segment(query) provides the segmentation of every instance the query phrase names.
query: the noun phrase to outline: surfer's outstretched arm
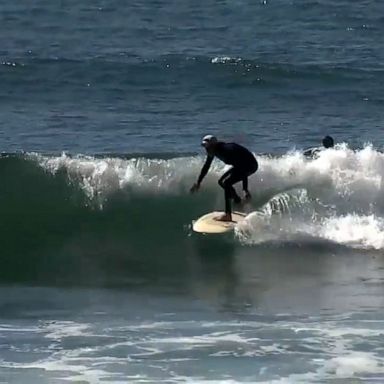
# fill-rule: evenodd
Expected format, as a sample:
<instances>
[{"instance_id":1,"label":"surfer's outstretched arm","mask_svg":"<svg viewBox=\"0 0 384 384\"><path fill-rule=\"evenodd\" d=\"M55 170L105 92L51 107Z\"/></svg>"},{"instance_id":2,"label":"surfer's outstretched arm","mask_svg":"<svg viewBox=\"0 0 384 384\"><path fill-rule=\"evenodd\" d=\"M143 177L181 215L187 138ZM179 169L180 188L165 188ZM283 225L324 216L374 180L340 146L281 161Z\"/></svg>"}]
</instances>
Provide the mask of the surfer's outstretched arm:
<instances>
[{"instance_id":1,"label":"surfer's outstretched arm","mask_svg":"<svg viewBox=\"0 0 384 384\"><path fill-rule=\"evenodd\" d=\"M213 160L214 156L212 156L208 155L200 173L200 174L196 183L192 186L191 191L192 192L194 192L198 190L202 181L208 172Z\"/></svg>"},{"instance_id":2,"label":"surfer's outstretched arm","mask_svg":"<svg viewBox=\"0 0 384 384\"><path fill-rule=\"evenodd\" d=\"M203 166L197 182L200 185L202 181L208 172L213 160L213 156L207 156L207 158Z\"/></svg>"},{"instance_id":3,"label":"surfer's outstretched arm","mask_svg":"<svg viewBox=\"0 0 384 384\"><path fill-rule=\"evenodd\" d=\"M250 193L248 189L248 176L246 176L242 179L243 189L243 190L245 194L245 200L248 201L252 198Z\"/></svg>"}]
</instances>

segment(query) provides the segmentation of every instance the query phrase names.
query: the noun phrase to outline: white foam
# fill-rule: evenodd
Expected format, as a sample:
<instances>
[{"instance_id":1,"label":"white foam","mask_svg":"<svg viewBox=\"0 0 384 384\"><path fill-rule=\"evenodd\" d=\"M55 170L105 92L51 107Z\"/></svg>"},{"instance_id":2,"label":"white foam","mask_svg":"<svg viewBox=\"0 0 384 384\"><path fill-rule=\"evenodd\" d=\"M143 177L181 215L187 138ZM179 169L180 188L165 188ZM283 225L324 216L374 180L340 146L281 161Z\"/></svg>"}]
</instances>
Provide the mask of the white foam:
<instances>
[{"instance_id":1,"label":"white foam","mask_svg":"<svg viewBox=\"0 0 384 384\"><path fill-rule=\"evenodd\" d=\"M58 157L49 157L36 154L29 154L30 158L36 160L41 167L54 174L61 170L65 170L71 182L78 183L90 199L101 199L106 197L111 193L127 188L154 193L185 194L186 190L190 188L197 175L197 169L201 168L203 159L198 157L190 158L178 158L167 160L139 158L128 159L112 158L97 158L85 156L70 157L64 153ZM213 172L218 169L218 163L213 166Z\"/></svg>"},{"instance_id":2,"label":"white foam","mask_svg":"<svg viewBox=\"0 0 384 384\"><path fill-rule=\"evenodd\" d=\"M88 333L85 332L89 329L89 326L85 324L80 324L70 321L56 321L44 324L43 330L46 332L46 337L51 339L60 340L66 337L71 336L84 336Z\"/></svg>"},{"instance_id":3,"label":"white foam","mask_svg":"<svg viewBox=\"0 0 384 384\"><path fill-rule=\"evenodd\" d=\"M242 59L238 57L222 56L218 56L211 59L211 63L214 64L224 64L229 63L234 64L238 63L242 61Z\"/></svg>"},{"instance_id":4,"label":"white foam","mask_svg":"<svg viewBox=\"0 0 384 384\"><path fill-rule=\"evenodd\" d=\"M345 146L341 146L336 149L329 149L322 152L317 160L308 161L298 152L291 152L279 158L272 158L268 156L257 156L259 163L259 170L250 180L255 197L270 190L273 194L297 187L304 188L313 193L315 197L323 196L325 192L329 197L350 195L351 202L362 201L371 204L378 200L384 203L383 193L384 155L376 151L369 145L360 151L354 152ZM147 188L154 191L166 191L170 193L186 193L184 187L190 187L191 183L197 178L204 160L202 156L168 159L170 160L138 158L129 159L113 158L96 158L88 156L71 157L65 154L57 157L52 157L33 154L28 154L30 158L36 160L43 168L55 174L60 169L66 170L72 179L81 183L91 196L110 192L127 186ZM221 189L217 187L216 178L226 167L221 163L215 160L212 169L212 174L202 186L213 187L221 194Z\"/></svg>"},{"instance_id":5,"label":"white foam","mask_svg":"<svg viewBox=\"0 0 384 384\"><path fill-rule=\"evenodd\" d=\"M198 345L213 345L219 342L240 343L245 343L249 341L238 334L232 334L224 332L217 332L214 333L196 336L182 337L168 337L155 339L151 340L151 343L171 344L192 345L195 347Z\"/></svg>"},{"instance_id":6,"label":"white foam","mask_svg":"<svg viewBox=\"0 0 384 384\"><path fill-rule=\"evenodd\" d=\"M228 383L249 382L282 384L307 383L339 379L363 380L375 376L381 379L384 374L383 359L378 355L381 349L380 338L383 332L381 328L368 328L363 328L364 321L359 321L359 327L353 328L356 323L345 314L341 317L310 318L306 320L278 321L236 321L215 322L187 321L175 322L176 328L191 331L191 325L197 334L189 337L185 336L178 337L174 328L167 330L169 323L148 322L149 328L140 328L141 321L132 325L132 330L139 327L144 333L138 337L128 332L122 337L121 332L126 326L108 329L108 334L112 339L105 345L64 349L66 344L60 344L63 339L77 335L95 336L93 330L86 324L65 321L52 323L42 322L40 328L57 341L56 345L49 357L32 362L8 362L0 361L0 367L21 369L36 368L42 370L38 375L45 375L54 380L57 375L60 380L89 382L93 383L114 382L154 382L162 379L168 382L207 382ZM182 363L195 360L198 368L207 355L211 358L222 359L224 368L213 377L209 371L186 378ZM254 364L250 358L264 355L270 358L263 365L255 365L253 377L239 374L238 364L225 364L228 358L247 359L238 363ZM127 356L121 353L124 349L120 347L118 357L111 356L111 348L134 345L143 351L142 355L135 350L126 349ZM203 347L207 353L195 354L189 358L183 351ZM363 339L370 352L357 350ZM153 332L155 323L159 325L159 332ZM173 353L162 356L155 355L170 351ZM116 343L116 337L121 337L123 342ZM305 347L305 353L301 348L297 349L297 345ZM213 332L204 333L210 328L214 328ZM276 360L272 360L274 355L279 355ZM284 356L283 365L279 365ZM273 379L266 379L273 374ZM228 332L229 327L234 332ZM309 347L314 347L312 353ZM64 331L59 332L60 326ZM278 344L283 340L284 344Z\"/></svg>"},{"instance_id":7,"label":"white foam","mask_svg":"<svg viewBox=\"0 0 384 384\"><path fill-rule=\"evenodd\" d=\"M342 356L338 356L332 359L326 363L325 367L328 372L333 373L338 377L343 378L349 378L359 374L369 374L371 375L380 373L380 374L384 373L384 367L381 361L378 360L372 353L360 352L353 352Z\"/></svg>"},{"instance_id":8,"label":"white foam","mask_svg":"<svg viewBox=\"0 0 384 384\"><path fill-rule=\"evenodd\" d=\"M366 215L360 216L356 214L349 214L349 215L337 217L333 217L323 220L323 224L319 229L319 235L324 238L334 241L338 243L360 248L369 248L380 249L384 248L384 219L374 215L364 216Z\"/></svg>"},{"instance_id":9,"label":"white foam","mask_svg":"<svg viewBox=\"0 0 384 384\"><path fill-rule=\"evenodd\" d=\"M314 238L326 240L356 248L367 249L375 249L379 250L384 248L384 220L374 215L364 216L359 216L355 214L343 216L335 216L328 218L324 218L319 222L304 222L290 217L286 218L266 216L256 212L249 215L244 222L237 226L236 230L237 234L242 241L255 244L267 241L280 240L302 240L305 235L312 239Z\"/></svg>"}]
</instances>

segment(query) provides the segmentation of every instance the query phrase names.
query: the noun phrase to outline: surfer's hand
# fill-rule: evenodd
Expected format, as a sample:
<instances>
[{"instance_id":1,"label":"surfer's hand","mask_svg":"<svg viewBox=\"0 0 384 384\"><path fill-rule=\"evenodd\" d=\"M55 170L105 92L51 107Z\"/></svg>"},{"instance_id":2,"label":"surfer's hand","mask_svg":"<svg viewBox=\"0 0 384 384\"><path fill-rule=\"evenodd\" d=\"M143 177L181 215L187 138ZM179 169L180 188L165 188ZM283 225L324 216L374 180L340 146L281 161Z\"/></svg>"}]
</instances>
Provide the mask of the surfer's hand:
<instances>
[{"instance_id":1,"label":"surfer's hand","mask_svg":"<svg viewBox=\"0 0 384 384\"><path fill-rule=\"evenodd\" d=\"M191 187L190 192L193 193L194 193L198 191L200 187L200 184L198 183L196 183Z\"/></svg>"},{"instance_id":2,"label":"surfer's hand","mask_svg":"<svg viewBox=\"0 0 384 384\"><path fill-rule=\"evenodd\" d=\"M249 202L252 198L252 197L249 191L245 191L244 198L245 202Z\"/></svg>"}]
</instances>

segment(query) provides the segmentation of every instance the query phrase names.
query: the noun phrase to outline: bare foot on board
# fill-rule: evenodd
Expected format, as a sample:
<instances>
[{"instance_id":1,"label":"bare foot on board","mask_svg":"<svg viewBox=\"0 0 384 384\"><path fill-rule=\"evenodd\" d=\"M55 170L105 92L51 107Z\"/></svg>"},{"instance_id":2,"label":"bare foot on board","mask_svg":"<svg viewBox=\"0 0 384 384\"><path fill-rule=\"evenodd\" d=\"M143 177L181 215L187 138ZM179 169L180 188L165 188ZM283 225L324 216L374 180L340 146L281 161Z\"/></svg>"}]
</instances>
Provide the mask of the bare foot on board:
<instances>
[{"instance_id":1,"label":"bare foot on board","mask_svg":"<svg viewBox=\"0 0 384 384\"><path fill-rule=\"evenodd\" d=\"M228 222L232 222L232 218L231 214L224 214L224 215L216 217L215 220L219 221Z\"/></svg>"}]
</instances>

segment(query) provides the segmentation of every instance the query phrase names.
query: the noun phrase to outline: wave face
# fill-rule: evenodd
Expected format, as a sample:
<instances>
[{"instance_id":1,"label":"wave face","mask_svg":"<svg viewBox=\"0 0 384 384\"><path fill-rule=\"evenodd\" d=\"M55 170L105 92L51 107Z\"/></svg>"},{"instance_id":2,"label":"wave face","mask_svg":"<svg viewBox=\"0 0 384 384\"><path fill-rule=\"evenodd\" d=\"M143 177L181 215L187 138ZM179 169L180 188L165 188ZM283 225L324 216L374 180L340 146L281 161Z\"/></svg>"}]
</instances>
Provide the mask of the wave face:
<instances>
[{"instance_id":1,"label":"wave face","mask_svg":"<svg viewBox=\"0 0 384 384\"><path fill-rule=\"evenodd\" d=\"M1 187L0 192L2 263L0 277L3 281L53 279L58 283L80 277L86 281L93 271L111 272L116 277L129 270L133 276L140 276L144 265L153 267L144 278L155 278L160 269L170 274L181 269L184 258L177 256L191 251L190 222L202 213L223 207L223 194L217 184L217 178L225 168L219 163L215 163L199 194L191 196L188 192L200 169L204 159L198 156L159 159L152 156L126 158L115 156L105 157L60 155L56 156L29 153L21 155L5 155L0 158ZM334 149L323 151L316 160L308 161L299 152L291 152L281 157L259 156L259 172L249 181L254 198L246 221L238 227L231 246L238 244L258 245L263 244L310 243L312 247L325 243L363 250L380 250L384 248L384 155L369 145L359 151L353 151L343 144ZM224 246L218 249L215 244L216 252L222 252Z\"/></svg>"}]
</instances>

